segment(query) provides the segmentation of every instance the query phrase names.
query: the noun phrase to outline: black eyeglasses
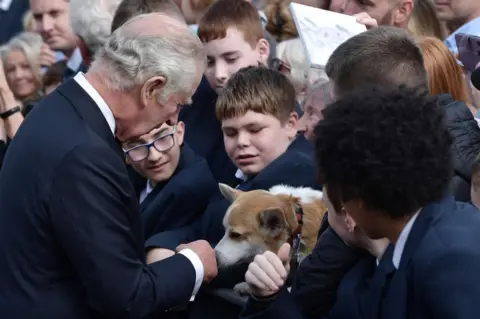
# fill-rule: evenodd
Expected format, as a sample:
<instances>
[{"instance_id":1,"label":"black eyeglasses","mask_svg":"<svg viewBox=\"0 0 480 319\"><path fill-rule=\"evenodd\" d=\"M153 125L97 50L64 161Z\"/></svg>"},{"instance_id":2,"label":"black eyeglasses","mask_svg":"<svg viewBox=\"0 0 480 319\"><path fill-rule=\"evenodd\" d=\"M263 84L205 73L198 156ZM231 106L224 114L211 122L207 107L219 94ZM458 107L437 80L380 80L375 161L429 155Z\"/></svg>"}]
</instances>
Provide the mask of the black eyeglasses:
<instances>
[{"instance_id":1,"label":"black eyeglasses","mask_svg":"<svg viewBox=\"0 0 480 319\"><path fill-rule=\"evenodd\" d=\"M160 136L150 143L146 144L138 145L126 150L124 148L124 152L132 161L136 162L141 161L145 159L149 156L150 148L153 147L159 152L165 152L171 149L175 144L175 140L174 136L177 130L177 126L174 126L173 131L168 134Z\"/></svg>"}]
</instances>

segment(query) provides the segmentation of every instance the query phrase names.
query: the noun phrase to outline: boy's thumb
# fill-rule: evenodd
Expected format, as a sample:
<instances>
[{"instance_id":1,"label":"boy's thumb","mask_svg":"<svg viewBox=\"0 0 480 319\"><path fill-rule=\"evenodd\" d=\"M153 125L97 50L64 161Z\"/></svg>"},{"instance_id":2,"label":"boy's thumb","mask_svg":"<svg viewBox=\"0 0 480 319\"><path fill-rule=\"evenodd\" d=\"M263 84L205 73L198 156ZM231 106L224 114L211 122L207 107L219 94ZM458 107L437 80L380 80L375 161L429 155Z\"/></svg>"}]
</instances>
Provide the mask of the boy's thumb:
<instances>
[{"instance_id":1,"label":"boy's thumb","mask_svg":"<svg viewBox=\"0 0 480 319\"><path fill-rule=\"evenodd\" d=\"M277 255L281 261L285 263L286 262L289 260L290 249L291 249L290 245L288 243L284 243L280 248L277 254Z\"/></svg>"}]
</instances>

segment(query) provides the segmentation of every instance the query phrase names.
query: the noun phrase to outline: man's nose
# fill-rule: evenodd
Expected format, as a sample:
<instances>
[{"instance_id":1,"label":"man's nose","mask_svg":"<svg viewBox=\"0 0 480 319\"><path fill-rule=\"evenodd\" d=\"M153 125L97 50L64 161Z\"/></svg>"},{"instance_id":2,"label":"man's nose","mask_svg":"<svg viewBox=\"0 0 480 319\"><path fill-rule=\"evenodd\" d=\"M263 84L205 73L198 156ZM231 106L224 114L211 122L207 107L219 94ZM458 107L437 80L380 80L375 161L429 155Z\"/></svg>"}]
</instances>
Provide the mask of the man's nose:
<instances>
[{"instance_id":1,"label":"man's nose","mask_svg":"<svg viewBox=\"0 0 480 319\"><path fill-rule=\"evenodd\" d=\"M40 27L40 31L44 33L50 32L53 28L54 24L54 20L48 15L43 15L40 21L35 21L35 23L39 24Z\"/></svg>"}]
</instances>

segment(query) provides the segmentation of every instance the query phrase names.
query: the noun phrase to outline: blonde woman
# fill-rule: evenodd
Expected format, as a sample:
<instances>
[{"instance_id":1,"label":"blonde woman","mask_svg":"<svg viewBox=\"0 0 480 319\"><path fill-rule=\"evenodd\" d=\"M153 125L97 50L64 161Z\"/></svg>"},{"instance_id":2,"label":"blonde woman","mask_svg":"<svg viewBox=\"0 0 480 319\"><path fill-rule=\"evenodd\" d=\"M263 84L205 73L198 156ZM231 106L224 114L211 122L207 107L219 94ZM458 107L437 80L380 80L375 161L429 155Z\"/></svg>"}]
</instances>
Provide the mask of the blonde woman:
<instances>
[{"instance_id":1,"label":"blonde woman","mask_svg":"<svg viewBox=\"0 0 480 319\"><path fill-rule=\"evenodd\" d=\"M5 75L9 88L12 92L18 104L24 107L31 103L39 100L41 96L41 70L40 59L41 49L43 42L41 36L32 32L24 32L11 39L11 40L2 50L1 54Z\"/></svg>"}]
</instances>

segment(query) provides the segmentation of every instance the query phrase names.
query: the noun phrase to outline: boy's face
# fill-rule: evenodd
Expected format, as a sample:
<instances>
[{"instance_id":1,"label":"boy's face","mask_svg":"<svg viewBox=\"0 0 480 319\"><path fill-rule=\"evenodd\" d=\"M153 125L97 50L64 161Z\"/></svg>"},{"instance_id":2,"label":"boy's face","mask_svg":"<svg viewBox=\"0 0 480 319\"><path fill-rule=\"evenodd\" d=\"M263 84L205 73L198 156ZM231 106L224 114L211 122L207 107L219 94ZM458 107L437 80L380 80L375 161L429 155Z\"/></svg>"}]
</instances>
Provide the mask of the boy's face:
<instances>
[{"instance_id":1,"label":"boy's face","mask_svg":"<svg viewBox=\"0 0 480 319\"><path fill-rule=\"evenodd\" d=\"M207 66L205 75L211 87L219 94L231 76L242 68L250 66L256 66L262 63L266 65L269 53L268 43L265 39L261 39L253 49L250 44L245 41L243 33L234 27L228 27L225 38L212 40L204 44L207 55Z\"/></svg>"},{"instance_id":2,"label":"boy's face","mask_svg":"<svg viewBox=\"0 0 480 319\"><path fill-rule=\"evenodd\" d=\"M123 148L128 151L127 155L127 159L138 172L152 182L157 183L165 181L171 178L177 167L179 162L181 150L180 146L183 144L184 132L184 122L178 122L176 126L170 126L164 123L161 127L154 129L148 133L141 136L137 139L124 143Z\"/></svg>"},{"instance_id":3,"label":"boy's face","mask_svg":"<svg viewBox=\"0 0 480 319\"><path fill-rule=\"evenodd\" d=\"M298 116L294 111L283 125L275 116L248 111L245 115L237 118L228 119L222 121L222 127L224 138L224 142L227 153L236 166L246 175L254 175L260 172L274 160L284 153L296 135Z\"/></svg>"}]
</instances>

